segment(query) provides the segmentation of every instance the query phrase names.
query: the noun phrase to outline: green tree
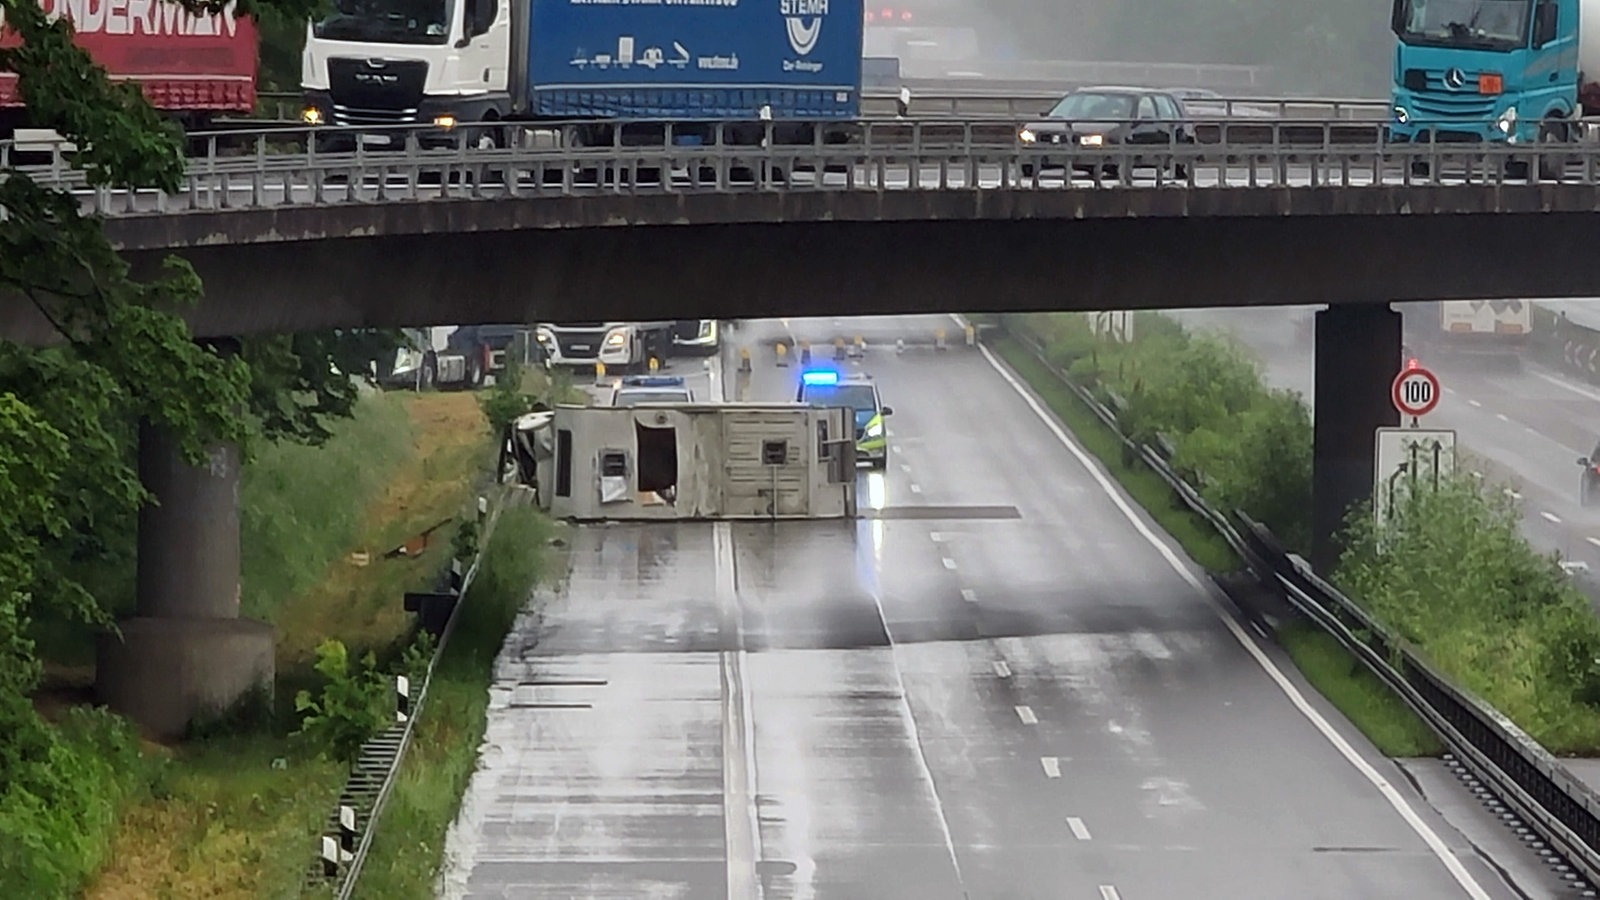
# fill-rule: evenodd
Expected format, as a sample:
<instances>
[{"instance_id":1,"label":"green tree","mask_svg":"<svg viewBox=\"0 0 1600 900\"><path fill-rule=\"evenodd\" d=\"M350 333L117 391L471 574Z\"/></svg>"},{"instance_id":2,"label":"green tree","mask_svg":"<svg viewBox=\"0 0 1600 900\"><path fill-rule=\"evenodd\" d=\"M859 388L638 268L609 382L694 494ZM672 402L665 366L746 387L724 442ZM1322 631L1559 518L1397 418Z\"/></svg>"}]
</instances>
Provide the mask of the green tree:
<instances>
[{"instance_id":1,"label":"green tree","mask_svg":"<svg viewBox=\"0 0 1600 900\"><path fill-rule=\"evenodd\" d=\"M251 340L240 354L222 354L192 339L180 313L199 299L202 287L189 265L173 257L156 278L138 281L73 195L40 185L18 170L0 173L0 302L28 307L55 330L58 345L43 350L0 344L0 473L5 539L0 555L0 785L12 784L8 769L44 761L49 747L28 737L37 725L25 700L39 670L27 635L30 620L41 614L94 621L106 618L80 573L84 562L127 551L132 514L148 499L139 482L131 449L139 419L165 429L196 462L215 441L245 442L252 434L314 441L326 436L322 417L347 413L355 392L349 380L329 373L334 359L354 345L343 336ZM96 187L176 189L184 170L180 130L153 111L135 85L112 83L74 41L67 20L48 21L35 0L0 0L0 13L18 40L0 50L0 72L14 73L32 122L59 132L79 148L71 160ZM303 20L317 4L312 0L240 4L243 14L270 7L283 16ZM219 11L224 0L183 0L191 12Z\"/></svg>"}]
</instances>

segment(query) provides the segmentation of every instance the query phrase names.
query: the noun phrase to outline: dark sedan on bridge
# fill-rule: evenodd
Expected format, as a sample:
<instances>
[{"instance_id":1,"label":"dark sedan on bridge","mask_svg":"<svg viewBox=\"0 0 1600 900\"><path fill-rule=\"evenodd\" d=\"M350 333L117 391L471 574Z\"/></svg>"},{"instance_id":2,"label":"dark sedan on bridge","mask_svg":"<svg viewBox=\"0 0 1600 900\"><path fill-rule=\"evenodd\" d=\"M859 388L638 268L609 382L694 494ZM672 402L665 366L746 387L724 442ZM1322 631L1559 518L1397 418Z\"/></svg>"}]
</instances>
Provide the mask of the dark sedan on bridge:
<instances>
[{"instance_id":1,"label":"dark sedan on bridge","mask_svg":"<svg viewBox=\"0 0 1600 900\"><path fill-rule=\"evenodd\" d=\"M1161 151L1197 143L1193 121L1180 102L1170 92L1130 87L1099 87L1076 90L1066 95L1039 120L1027 123L1019 132L1020 145L1031 150L1049 148L1075 148L1060 156L1027 154L1021 165L1023 177L1032 177L1035 171L1071 166L1073 170L1092 174L1097 166L1107 175L1115 177L1124 158L1133 167L1149 166L1167 168L1178 178L1187 177L1183 166ZM1112 158L1085 158L1083 151L1122 148L1133 155L1112 154ZM1150 153L1138 152L1147 147Z\"/></svg>"}]
</instances>

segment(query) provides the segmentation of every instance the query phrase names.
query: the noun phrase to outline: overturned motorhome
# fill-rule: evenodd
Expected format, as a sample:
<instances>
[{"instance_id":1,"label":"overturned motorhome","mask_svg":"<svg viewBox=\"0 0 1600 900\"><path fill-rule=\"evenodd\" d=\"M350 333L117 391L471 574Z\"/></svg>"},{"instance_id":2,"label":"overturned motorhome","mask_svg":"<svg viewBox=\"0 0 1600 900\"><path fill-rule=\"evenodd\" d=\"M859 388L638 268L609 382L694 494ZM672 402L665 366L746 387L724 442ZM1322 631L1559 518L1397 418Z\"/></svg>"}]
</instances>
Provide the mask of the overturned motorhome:
<instances>
[{"instance_id":1,"label":"overturned motorhome","mask_svg":"<svg viewBox=\"0 0 1600 900\"><path fill-rule=\"evenodd\" d=\"M502 478L534 485L541 505L557 517L575 520L667 520L852 517L856 512L856 471L851 413L843 409L822 409L793 404L729 404L656 404L624 408L565 406L523 417L509 429L502 459Z\"/></svg>"}]
</instances>

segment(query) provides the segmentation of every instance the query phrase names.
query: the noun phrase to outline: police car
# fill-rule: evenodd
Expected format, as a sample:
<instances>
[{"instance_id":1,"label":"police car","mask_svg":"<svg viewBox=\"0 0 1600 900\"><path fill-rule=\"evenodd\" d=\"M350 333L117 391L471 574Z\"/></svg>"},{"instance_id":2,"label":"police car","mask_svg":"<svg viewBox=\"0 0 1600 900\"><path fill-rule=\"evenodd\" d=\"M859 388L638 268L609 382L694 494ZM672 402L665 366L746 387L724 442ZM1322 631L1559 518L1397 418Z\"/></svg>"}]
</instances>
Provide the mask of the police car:
<instances>
[{"instance_id":1,"label":"police car","mask_svg":"<svg viewBox=\"0 0 1600 900\"><path fill-rule=\"evenodd\" d=\"M629 407L644 403L689 403L694 399L682 376L627 376L619 381L612 394L611 403L612 407Z\"/></svg>"},{"instance_id":2,"label":"police car","mask_svg":"<svg viewBox=\"0 0 1600 900\"><path fill-rule=\"evenodd\" d=\"M867 376L846 376L831 370L809 370L803 372L796 401L815 407L849 408L854 410L857 459L866 459L875 468L886 468L888 452L884 423L884 418L892 414L892 408L883 405L875 384Z\"/></svg>"}]
</instances>

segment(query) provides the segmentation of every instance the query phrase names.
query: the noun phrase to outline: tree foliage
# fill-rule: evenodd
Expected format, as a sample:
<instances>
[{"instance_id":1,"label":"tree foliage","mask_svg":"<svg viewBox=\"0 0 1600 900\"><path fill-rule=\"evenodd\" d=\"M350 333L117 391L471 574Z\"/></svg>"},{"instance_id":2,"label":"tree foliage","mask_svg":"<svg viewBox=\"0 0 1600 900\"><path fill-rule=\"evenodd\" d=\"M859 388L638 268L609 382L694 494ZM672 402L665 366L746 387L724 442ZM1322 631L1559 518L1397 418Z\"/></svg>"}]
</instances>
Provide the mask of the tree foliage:
<instances>
[{"instance_id":1,"label":"tree foliage","mask_svg":"<svg viewBox=\"0 0 1600 900\"><path fill-rule=\"evenodd\" d=\"M1416 492L1397 507L1393 523L1380 528L1368 510L1354 516L1347 530L1346 549L1334 580L1383 623L1417 646L1446 673L1476 693L1554 752L1591 754L1600 748L1600 622L1553 556L1538 554L1521 534L1519 507L1501 488L1463 477L1449 481L1437 492Z\"/></svg>"},{"instance_id":2,"label":"tree foliage","mask_svg":"<svg viewBox=\"0 0 1600 900\"><path fill-rule=\"evenodd\" d=\"M1309 410L1296 394L1266 389L1256 366L1234 345L1218 337L1189 335L1176 320L1153 313L1135 316L1133 342L1124 344L1095 337L1081 313L1010 317L1012 326L1037 334L1052 362L1125 404L1118 423L1132 439L1152 445L1163 438L1173 446L1172 463L1220 510L1242 510L1264 523L1292 547L1309 546L1312 454L1312 428Z\"/></svg>"},{"instance_id":3,"label":"tree foliage","mask_svg":"<svg viewBox=\"0 0 1600 900\"><path fill-rule=\"evenodd\" d=\"M71 194L38 183L19 170L0 170L0 303L29 308L54 328L56 345L37 349L0 342L0 523L5 539L0 549L0 785L24 783L29 765L49 763L50 747L26 699L39 671L29 636L29 623L39 615L100 623L107 617L86 575L108 562L129 562L134 514L149 499L137 476L134 448L141 419L164 430L191 460L199 461L215 442L240 442L248 454L249 438L325 440L325 418L349 414L357 388L343 373L361 373L368 357L396 345L396 333L313 335L247 339L237 346L196 342L180 315L201 298L201 284L190 266L174 256L153 279L137 280L103 235L102 227ZM54 129L78 148L70 161L97 187L176 189L184 172L181 131L150 107L135 84L113 83L75 43L69 21L48 19L36 0L0 0L0 14L13 39L0 49L0 72L14 73L32 125ZM237 10L244 14L270 7L287 20L305 21L319 0L246 1ZM181 0L191 12L218 12L226 0Z\"/></svg>"}]
</instances>

